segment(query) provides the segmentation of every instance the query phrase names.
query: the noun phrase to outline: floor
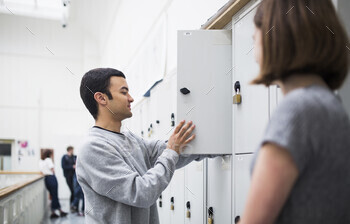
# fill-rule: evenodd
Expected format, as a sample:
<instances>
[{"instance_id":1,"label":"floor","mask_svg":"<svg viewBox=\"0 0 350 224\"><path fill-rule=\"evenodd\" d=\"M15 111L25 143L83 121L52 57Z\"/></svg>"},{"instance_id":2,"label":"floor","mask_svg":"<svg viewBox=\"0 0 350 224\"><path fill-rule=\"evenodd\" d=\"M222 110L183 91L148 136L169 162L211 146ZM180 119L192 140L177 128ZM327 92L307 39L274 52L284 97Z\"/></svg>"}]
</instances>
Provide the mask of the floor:
<instances>
[{"instance_id":1,"label":"floor","mask_svg":"<svg viewBox=\"0 0 350 224\"><path fill-rule=\"evenodd\" d=\"M72 213L68 212L70 211L69 201L68 199L66 200L60 200L60 203L63 211L68 213L69 214L65 217L63 217L52 219L50 219L50 217L51 213L49 208L48 208L44 218L41 223L42 224L84 224L84 217L76 215L78 214L76 213Z\"/></svg>"}]
</instances>

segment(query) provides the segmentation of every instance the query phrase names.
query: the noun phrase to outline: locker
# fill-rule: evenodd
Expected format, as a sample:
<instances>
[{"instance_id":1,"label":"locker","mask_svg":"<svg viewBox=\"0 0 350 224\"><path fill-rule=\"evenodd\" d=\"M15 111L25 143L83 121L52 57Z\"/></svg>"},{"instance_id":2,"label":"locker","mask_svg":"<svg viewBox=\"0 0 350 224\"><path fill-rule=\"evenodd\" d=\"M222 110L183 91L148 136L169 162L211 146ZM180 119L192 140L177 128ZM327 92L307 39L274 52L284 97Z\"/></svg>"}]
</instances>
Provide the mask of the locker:
<instances>
[{"instance_id":1,"label":"locker","mask_svg":"<svg viewBox=\"0 0 350 224\"><path fill-rule=\"evenodd\" d=\"M233 106L234 128L233 126L234 138L233 142L235 153L247 153L254 152L258 146L263 134L269 118L269 89L263 86L253 85L248 84L258 75L259 67L255 61L253 49L253 43L254 25L253 20L256 10L256 6L259 4L252 2L253 5L242 13L233 17L233 69L233 82L239 81L241 87L240 91L242 98L241 104L235 105Z\"/></svg>"},{"instance_id":2,"label":"locker","mask_svg":"<svg viewBox=\"0 0 350 224\"><path fill-rule=\"evenodd\" d=\"M254 155L252 154L244 154L240 155L235 155L234 158L234 201L233 199L234 205L234 214L233 216L235 220L237 216L241 216L244 210L245 205L247 198L247 197L249 190L251 178L250 170Z\"/></svg>"},{"instance_id":3,"label":"locker","mask_svg":"<svg viewBox=\"0 0 350 224\"><path fill-rule=\"evenodd\" d=\"M195 224L206 223L205 216L204 196L205 192L204 185L205 178L204 177L205 174L204 169L204 161L195 162L195 161L184 167L185 177L185 196L184 205L188 202L190 202L190 208L191 214L190 218L185 217L185 224ZM183 211L184 215L187 211L186 205Z\"/></svg>"},{"instance_id":4,"label":"locker","mask_svg":"<svg viewBox=\"0 0 350 224\"><path fill-rule=\"evenodd\" d=\"M231 224L231 196L232 189L231 170L231 160L232 156L227 156L223 157L219 157L208 159L207 190L207 203L206 207L207 209L211 207L213 208L213 219L214 223L227 224Z\"/></svg>"},{"instance_id":5,"label":"locker","mask_svg":"<svg viewBox=\"0 0 350 224\"><path fill-rule=\"evenodd\" d=\"M161 105L165 103L163 102L162 101L161 95L165 93L162 92L162 82L161 82L151 90L150 97L150 124L152 124L152 133L150 137L152 139L161 139L162 126L163 122L161 122L161 118L165 111L164 110L161 106Z\"/></svg>"},{"instance_id":6,"label":"locker","mask_svg":"<svg viewBox=\"0 0 350 224\"><path fill-rule=\"evenodd\" d=\"M178 31L178 53L177 96L177 121L185 120L187 121L192 120L196 126L194 133L196 134L195 140L190 143L185 153L192 154L231 154L232 118L232 84L231 70L232 62L232 50L231 41L232 35L230 31L226 30L197 30L193 31Z\"/></svg>"},{"instance_id":7,"label":"locker","mask_svg":"<svg viewBox=\"0 0 350 224\"><path fill-rule=\"evenodd\" d=\"M176 126L177 110L177 75L172 75L174 76L169 77L169 81L165 83L164 87L166 92L167 91L170 90L170 101L168 101L166 105L170 108L167 115L167 125L165 132L166 138L169 139L169 138L172 134L173 133ZM169 126L170 124L170 128Z\"/></svg>"},{"instance_id":8,"label":"locker","mask_svg":"<svg viewBox=\"0 0 350 224\"><path fill-rule=\"evenodd\" d=\"M185 215L183 211L185 210L184 199L185 186L184 181L184 168L183 168L176 170L170 184L171 185L170 190L170 200L168 200L170 206L166 209L170 209L170 222L167 223L172 224L184 223L184 221ZM171 210L171 206L173 206L174 210Z\"/></svg>"},{"instance_id":9,"label":"locker","mask_svg":"<svg viewBox=\"0 0 350 224\"><path fill-rule=\"evenodd\" d=\"M167 188L163 191L161 195L162 199L161 198L162 204L160 208L159 203L160 199L157 200L158 211L160 224L166 224L170 223L170 201L170 192L171 184L169 184Z\"/></svg>"},{"instance_id":10,"label":"locker","mask_svg":"<svg viewBox=\"0 0 350 224\"><path fill-rule=\"evenodd\" d=\"M153 137L156 139L168 140L172 133L173 129L171 121L171 115L176 110L176 76L172 76L166 78L151 91L151 102L152 112L158 115L151 120L159 120L159 125L157 126ZM161 224L178 223L184 223L184 218L183 211L184 207L183 203L184 199L184 169L180 169L175 171L174 175L170 183L166 189L162 193L162 207L159 207L159 199L157 200L158 210L160 221ZM174 197L174 211L170 210L171 203L170 201L171 197ZM156 98L158 103L154 103Z\"/></svg>"},{"instance_id":11,"label":"locker","mask_svg":"<svg viewBox=\"0 0 350 224\"><path fill-rule=\"evenodd\" d=\"M148 129L150 125L150 98L144 98L140 106L141 128L141 136L146 139L149 139L148 134Z\"/></svg>"},{"instance_id":12,"label":"locker","mask_svg":"<svg viewBox=\"0 0 350 224\"><path fill-rule=\"evenodd\" d=\"M175 112L176 110L176 82L174 82L173 76L171 79L167 79L162 82L151 91L151 95L150 99L151 103L151 117L152 115L151 123L154 124L154 134L156 139L168 140L172 133L171 114ZM157 125L157 120L159 122Z\"/></svg>"}]
</instances>

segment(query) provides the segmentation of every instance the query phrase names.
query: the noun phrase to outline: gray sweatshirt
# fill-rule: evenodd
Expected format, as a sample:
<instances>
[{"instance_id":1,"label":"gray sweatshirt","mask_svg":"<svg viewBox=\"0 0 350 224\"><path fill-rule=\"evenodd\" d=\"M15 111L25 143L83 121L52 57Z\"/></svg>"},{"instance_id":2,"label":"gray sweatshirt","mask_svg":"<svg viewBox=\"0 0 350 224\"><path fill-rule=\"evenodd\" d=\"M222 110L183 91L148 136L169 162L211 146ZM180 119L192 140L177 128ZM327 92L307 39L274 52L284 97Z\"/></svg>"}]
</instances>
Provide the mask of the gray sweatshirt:
<instances>
[{"instance_id":1,"label":"gray sweatshirt","mask_svg":"<svg viewBox=\"0 0 350 224\"><path fill-rule=\"evenodd\" d=\"M175 170L184 166L194 160L200 160L206 157L197 155L185 156L180 156L174 151L170 149L166 149L166 142L157 140L148 141L135 135L130 132L119 133L113 132L96 127L92 127L88 136L81 146L78 154L76 171L78 180L83 190L85 197L85 219L88 224L96 223L121 224L158 224L159 222L156 200L169 183Z\"/></svg>"}]
</instances>

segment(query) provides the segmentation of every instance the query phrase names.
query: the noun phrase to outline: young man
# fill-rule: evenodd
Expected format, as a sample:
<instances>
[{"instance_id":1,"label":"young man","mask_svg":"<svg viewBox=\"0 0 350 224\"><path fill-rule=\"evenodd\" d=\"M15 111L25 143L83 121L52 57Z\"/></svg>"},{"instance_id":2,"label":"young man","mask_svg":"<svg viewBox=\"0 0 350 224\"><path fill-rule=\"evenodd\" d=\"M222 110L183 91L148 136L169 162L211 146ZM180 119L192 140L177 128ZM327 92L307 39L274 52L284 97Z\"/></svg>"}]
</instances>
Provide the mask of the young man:
<instances>
[{"instance_id":1,"label":"young man","mask_svg":"<svg viewBox=\"0 0 350 224\"><path fill-rule=\"evenodd\" d=\"M73 177L75 174L75 169L76 157L74 154L74 149L72 146L68 146L67 149L67 154L66 154L62 157L61 164L66 181L71 193L70 199L70 203L72 203L74 199L74 194ZM71 210L73 213L72 209Z\"/></svg>"},{"instance_id":2,"label":"young man","mask_svg":"<svg viewBox=\"0 0 350 224\"><path fill-rule=\"evenodd\" d=\"M80 89L81 97L85 105L95 120L95 125L90 131L86 141L82 144L77 161L77 177L85 196L85 211L86 223L145 224L159 224L156 200L169 183L175 170L189 163L195 159L199 160L205 158L194 155L183 158L180 154L180 149L194 139L194 135L190 136L195 126L190 122L181 121L167 143L163 141L147 141L129 132L120 133L121 121L132 116L130 105L134 99L129 95L127 82L123 73L117 70L109 68L99 68L87 72L82 79Z\"/></svg>"}]
</instances>

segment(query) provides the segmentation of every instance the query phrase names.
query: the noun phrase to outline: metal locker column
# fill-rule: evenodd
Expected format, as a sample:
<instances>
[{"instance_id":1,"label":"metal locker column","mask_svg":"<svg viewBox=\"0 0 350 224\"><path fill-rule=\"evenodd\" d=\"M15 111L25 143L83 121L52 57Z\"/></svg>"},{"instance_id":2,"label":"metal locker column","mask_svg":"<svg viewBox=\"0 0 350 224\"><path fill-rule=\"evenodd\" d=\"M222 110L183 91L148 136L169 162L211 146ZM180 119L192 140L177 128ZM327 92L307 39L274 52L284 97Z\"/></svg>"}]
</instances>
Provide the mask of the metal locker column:
<instances>
[{"instance_id":1,"label":"metal locker column","mask_svg":"<svg viewBox=\"0 0 350 224\"><path fill-rule=\"evenodd\" d=\"M150 95L150 124L152 124L152 130L151 139L162 139L162 126L164 122L162 122L163 115L165 114L164 108L160 106L164 104L164 102L162 102L162 94L165 94L162 90L162 88L163 82L161 82L151 90Z\"/></svg>"},{"instance_id":2,"label":"metal locker column","mask_svg":"<svg viewBox=\"0 0 350 224\"><path fill-rule=\"evenodd\" d=\"M235 155L234 158L234 201L233 199L234 205L234 210L233 219L234 217L233 224L237 217L241 217L244 210L250 186L251 177L250 175L250 171L251 163L253 159L253 154L243 154L241 155Z\"/></svg>"},{"instance_id":3,"label":"metal locker column","mask_svg":"<svg viewBox=\"0 0 350 224\"><path fill-rule=\"evenodd\" d=\"M176 170L170 184L171 184L170 191L170 198L169 202L174 206L174 210L170 210L170 222L168 223L173 224L184 223L184 221L185 215L183 211L185 210L184 199L184 193L185 189L184 184L184 168L183 168Z\"/></svg>"},{"instance_id":4,"label":"metal locker column","mask_svg":"<svg viewBox=\"0 0 350 224\"><path fill-rule=\"evenodd\" d=\"M208 157L207 192L207 202L206 207L207 209L211 207L213 208L213 219L214 223L227 224L231 224L231 215L232 211L231 206L232 189L231 170L231 162L232 156L226 156L224 157L218 157L210 159Z\"/></svg>"},{"instance_id":5,"label":"metal locker column","mask_svg":"<svg viewBox=\"0 0 350 224\"><path fill-rule=\"evenodd\" d=\"M178 57L177 96L177 121L185 120L187 121L192 120L196 126L195 132L196 138L189 144L185 153L192 154L231 154L232 120L232 76L231 78L232 59L231 32L227 30L194 30L190 31L178 31Z\"/></svg>"},{"instance_id":6,"label":"metal locker column","mask_svg":"<svg viewBox=\"0 0 350 224\"><path fill-rule=\"evenodd\" d=\"M260 85L254 85L248 84L258 75L259 69L259 65L255 62L253 44L254 24L253 19L256 11L257 1L252 1L242 12L237 14L233 19L233 67L233 82L239 81L241 86L240 92L242 97L242 104L234 105L233 110L234 124L233 128L234 136L233 141L234 153L250 153L255 151L262 137L269 118L269 89Z\"/></svg>"},{"instance_id":7,"label":"metal locker column","mask_svg":"<svg viewBox=\"0 0 350 224\"><path fill-rule=\"evenodd\" d=\"M205 176L204 170L204 166L203 168L204 161L200 161L198 162L194 161L185 167L185 195L184 206L188 202L190 202L190 210L191 214L190 218L185 217L185 224L197 224L206 223L205 219L205 215L204 208L205 210L204 193L205 195L204 188L204 179L205 181L204 174ZM186 205L183 211L184 215L187 211Z\"/></svg>"}]
</instances>

